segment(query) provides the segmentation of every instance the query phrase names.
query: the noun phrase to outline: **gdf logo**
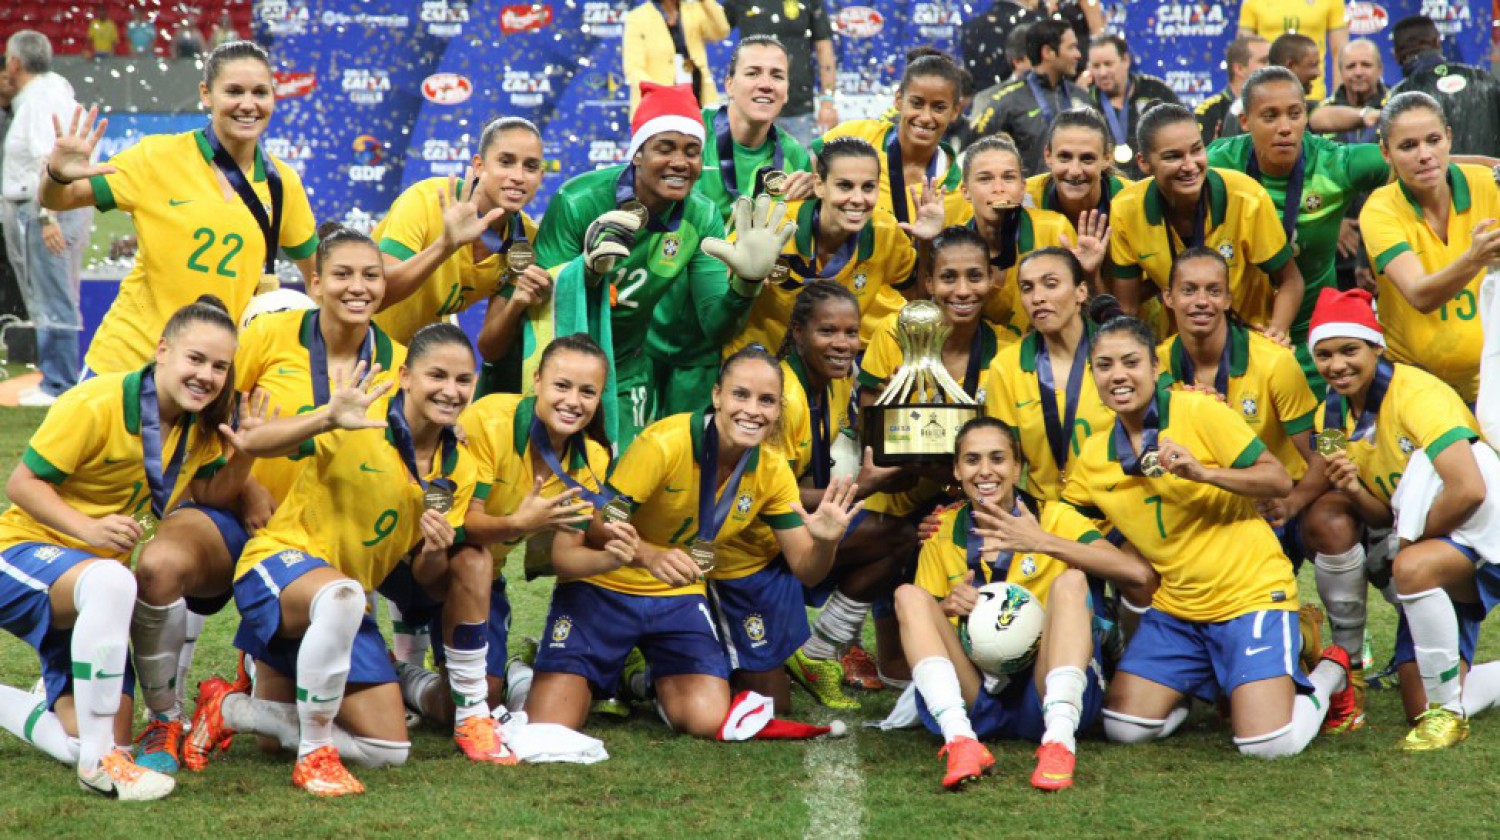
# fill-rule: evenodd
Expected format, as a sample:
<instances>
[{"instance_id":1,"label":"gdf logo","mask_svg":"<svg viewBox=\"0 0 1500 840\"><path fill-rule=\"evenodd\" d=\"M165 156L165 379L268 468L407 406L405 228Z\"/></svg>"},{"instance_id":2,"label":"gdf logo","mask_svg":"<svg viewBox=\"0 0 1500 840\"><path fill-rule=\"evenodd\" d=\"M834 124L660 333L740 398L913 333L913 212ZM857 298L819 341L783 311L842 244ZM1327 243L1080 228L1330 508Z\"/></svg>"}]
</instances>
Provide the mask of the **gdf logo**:
<instances>
[{"instance_id":1,"label":"gdf logo","mask_svg":"<svg viewBox=\"0 0 1500 840\"><path fill-rule=\"evenodd\" d=\"M349 180L360 182L378 181L384 178L387 168L384 164L385 151L382 143L371 135L361 135L355 138L352 145L355 163L349 167Z\"/></svg>"},{"instance_id":2,"label":"gdf logo","mask_svg":"<svg viewBox=\"0 0 1500 840\"><path fill-rule=\"evenodd\" d=\"M428 33L436 37L450 37L459 34L462 30L462 25L470 20L468 5L464 0L423 0L418 19L426 26Z\"/></svg>"},{"instance_id":3,"label":"gdf logo","mask_svg":"<svg viewBox=\"0 0 1500 840\"><path fill-rule=\"evenodd\" d=\"M582 11L582 30L584 34L599 38L618 38L622 36L625 8L614 3L603 0L592 0L584 3Z\"/></svg>"},{"instance_id":4,"label":"gdf logo","mask_svg":"<svg viewBox=\"0 0 1500 840\"><path fill-rule=\"evenodd\" d=\"M626 159L626 147L619 142L608 140L593 140L590 145L588 159L590 163L605 163L610 164L622 162Z\"/></svg>"},{"instance_id":5,"label":"gdf logo","mask_svg":"<svg viewBox=\"0 0 1500 840\"><path fill-rule=\"evenodd\" d=\"M382 103L385 93L392 89L388 71L383 69L345 69L342 78L342 88L351 102L362 104L377 104Z\"/></svg>"},{"instance_id":6,"label":"gdf logo","mask_svg":"<svg viewBox=\"0 0 1500 840\"><path fill-rule=\"evenodd\" d=\"M502 91L509 94L510 103L515 106L530 107L540 106L548 94L552 93L550 81L544 73L538 78L528 71L506 70L502 82Z\"/></svg>"}]
</instances>

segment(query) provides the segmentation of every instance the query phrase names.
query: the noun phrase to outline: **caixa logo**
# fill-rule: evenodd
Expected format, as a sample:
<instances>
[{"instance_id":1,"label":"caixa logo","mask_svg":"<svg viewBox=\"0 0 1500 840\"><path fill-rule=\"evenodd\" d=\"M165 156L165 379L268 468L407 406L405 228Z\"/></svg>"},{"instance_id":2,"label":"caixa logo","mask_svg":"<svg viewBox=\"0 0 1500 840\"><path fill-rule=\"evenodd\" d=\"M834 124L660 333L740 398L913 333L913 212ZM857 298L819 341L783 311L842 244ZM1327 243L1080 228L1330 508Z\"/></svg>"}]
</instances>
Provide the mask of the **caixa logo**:
<instances>
[{"instance_id":1,"label":"caixa logo","mask_svg":"<svg viewBox=\"0 0 1500 840\"><path fill-rule=\"evenodd\" d=\"M383 69L350 69L344 70L342 78L342 88L351 102L362 104L378 104L383 101L384 95L392 88L388 71Z\"/></svg>"},{"instance_id":2,"label":"caixa logo","mask_svg":"<svg viewBox=\"0 0 1500 840\"><path fill-rule=\"evenodd\" d=\"M462 175L469 160L472 156L467 146L435 138L425 140L421 148L421 158L429 164L429 171L433 176Z\"/></svg>"},{"instance_id":3,"label":"caixa logo","mask_svg":"<svg viewBox=\"0 0 1500 840\"><path fill-rule=\"evenodd\" d=\"M881 83L879 69L875 68L871 72L840 70L837 77L839 91L844 94L854 96L881 94L887 92L888 86Z\"/></svg>"},{"instance_id":4,"label":"caixa logo","mask_svg":"<svg viewBox=\"0 0 1500 840\"><path fill-rule=\"evenodd\" d=\"M539 30L550 24L553 18L553 10L550 5L533 4L531 5L509 5L502 8L500 18L502 33L509 34Z\"/></svg>"},{"instance_id":5,"label":"caixa logo","mask_svg":"<svg viewBox=\"0 0 1500 840\"><path fill-rule=\"evenodd\" d=\"M626 146L616 141L608 140L593 140L589 146L588 162L597 164L601 163L610 164L622 162L626 159Z\"/></svg>"},{"instance_id":6,"label":"caixa logo","mask_svg":"<svg viewBox=\"0 0 1500 840\"><path fill-rule=\"evenodd\" d=\"M300 174L305 173L307 162L313 158L313 144L301 137L268 137L263 142L264 149L271 156L287 164Z\"/></svg>"},{"instance_id":7,"label":"caixa logo","mask_svg":"<svg viewBox=\"0 0 1500 840\"><path fill-rule=\"evenodd\" d=\"M352 145L354 163L349 168L350 181L365 182L382 180L385 176L387 168L384 164L385 156L384 145L374 137L366 134L355 138Z\"/></svg>"},{"instance_id":8,"label":"caixa logo","mask_svg":"<svg viewBox=\"0 0 1500 840\"><path fill-rule=\"evenodd\" d=\"M855 38L866 38L873 37L882 31L884 20L883 15L875 9L867 6L849 6L839 11L835 19L836 29L843 36Z\"/></svg>"},{"instance_id":9,"label":"caixa logo","mask_svg":"<svg viewBox=\"0 0 1500 840\"><path fill-rule=\"evenodd\" d=\"M280 99L293 98L307 95L313 91L316 87L317 78L315 73L310 71L273 71L275 98Z\"/></svg>"},{"instance_id":10,"label":"caixa logo","mask_svg":"<svg viewBox=\"0 0 1500 840\"><path fill-rule=\"evenodd\" d=\"M473 85L468 77L459 74L446 72L429 75L421 84L422 94L428 101L443 105L452 105L461 103L469 99L473 92Z\"/></svg>"},{"instance_id":11,"label":"caixa logo","mask_svg":"<svg viewBox=\"0 0 1500 840\"><path fill-rule=\"evenodd\" d=\"M420 8L419 19L425 26L429 34L435 37L450 37L459 34L462 30L462 25L470 20L468 4L462 0L424 0Z\"/></svg>"},{"instance_id":12,"label":"caixa logo","mask_svg":"<svg viewBox=\"0 0 1500 840\"><path fill-rule=\"evenodd\" d=\"M1214 80L1209 72L1175 70L1166 72L1164 79L1168 86L1184 100L1200 100L1214 93Z\"/></svg>"},{"instance_id":13,"label":"caixa logo","mask_svg":"<svg viewBox=\"0 0 1500 840\"><path fill-rule=\"evenodd\" d=\"M1385 29L1389 22L1389 14L1386 8L1378 3L1368 2L1351 2L1347 4L1346 14L1351 34L1362 36L1373 35Z\"/></svg>"},{"instance_id":14,"label":"caixa logo","mask_svg":"<svg viewBox=\"0 0 1500 840\"><path fill-rule=\"evenodd\" d=\"M1432 19L1444 36L1455 36L1472 25L1471 3L1467 0L1423 0L1420 13Z\"/></svg>"},{"instance_id":15,"label":"caixa logo","mask_svg":"<svg viewBox=\"0 0 1500 840\"><path fill-rule=\"evenodd\" d=\"M951 38L955 36L958 26L963 22L958 9L931 3L919 3L914 6L912 19L922 37L931 38Z\"/></svg>"},{"instance_id":16,"label":"caixa logo","mask_svg":"<svg viewBox=\"0 0 1500 840\"><path fill-rule=\"evenodd\" d=\"M1155 36L1167 38L1220 35L1228 25L1224 3L1215 2L1211 3L1164 3L1158 6L1156 13Z\"/></svg>"},{"instance_id":17,"label":"caixa logo","mask_svg":"<svg viewBox=\"0 0 1500 840\"><path fill-rule=\"evenodd\" d=\"M552 91L550 82L545 73L536 74L526 71L506 70L502 82L502 91L509 94L509 101L513 106L532 107L540 105Z\"/></svg>"},{"instance_id":18,"label":"caixa logo","mask_svg":"<svg viewBox=\"0 0 1500 840\"><path fill-rule=\"evenodd\" d=\"M582 5L582 32L588 36L600 38L620 38L623 33L623 19L627 8L605 0L590 0Z\"/></svg>"},{"instance_id":19,"label":"caixa logo","mask_svg":"<svg viewBox=\"0 0 1500 840\"><path fill-rule=\"evenodd\" d=\"M311 18L306 0L262 0L255 4L258 19L271 35L299 34L306 31Z\"/></svg>"}]
</instances>

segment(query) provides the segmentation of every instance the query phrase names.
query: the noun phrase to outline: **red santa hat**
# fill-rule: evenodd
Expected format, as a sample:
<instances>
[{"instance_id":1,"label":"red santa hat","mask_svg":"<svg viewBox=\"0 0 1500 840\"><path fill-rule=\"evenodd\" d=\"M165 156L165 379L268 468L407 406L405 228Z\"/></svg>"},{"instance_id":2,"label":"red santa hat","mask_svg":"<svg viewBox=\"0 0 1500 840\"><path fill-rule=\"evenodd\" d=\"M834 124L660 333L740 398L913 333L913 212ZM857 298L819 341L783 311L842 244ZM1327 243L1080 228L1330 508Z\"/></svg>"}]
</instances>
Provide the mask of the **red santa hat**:
<instances>
[{"instance_id":1,"label":"red santa hat","mask_svg":"<svg viewBox=\"0 0 1500 840\"><path fill-rule=\"evenodd\" d=\"M669 86L646 82L640 82L641 98L632 118L632 133L627 158L631 157L654 135L670 131L680 132L695 138L701 143L705 137L705 128L702 120L701 109L690 84Z\"/></svg>"},{"instance_id":2,"label":"red santa hat","mask_svg":"<svg viewBox=\"0 0 1500 840\"><path fill-rule=\"evenodd\" d=\"M1310 321L1309 349L1314 348L1321 340L1344 337L1356 338L1384 347L1385 343L1381 327L1373 310L1371 293L1362 289L1354 289L1343 292L1326 287L1321 290Z\"/></svg>"}]
</instances>

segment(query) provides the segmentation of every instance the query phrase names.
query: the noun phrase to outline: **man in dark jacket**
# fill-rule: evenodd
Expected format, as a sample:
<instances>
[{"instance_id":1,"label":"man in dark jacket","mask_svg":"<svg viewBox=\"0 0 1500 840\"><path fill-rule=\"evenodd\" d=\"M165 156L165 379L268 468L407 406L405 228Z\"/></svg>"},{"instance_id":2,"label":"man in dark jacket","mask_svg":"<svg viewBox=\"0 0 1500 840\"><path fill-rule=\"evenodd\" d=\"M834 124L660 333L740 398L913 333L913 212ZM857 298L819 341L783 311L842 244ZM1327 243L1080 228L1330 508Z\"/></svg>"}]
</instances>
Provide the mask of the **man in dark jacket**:
<instances>
[{"instance_id":1,"label":"man in dark jacket","mask_svg":"<svg viewBox=\"0 0 1500 840\"><path fill-rule=\"evenodd\" d=\"M1126 178L1139 179L1144 176L1136 163L1135 128L1141 115L1151 106L1160 102L1180 104L1179 99L1163 79L1146 74L1134 72L1132 58L1127 43L1123 37L1111 34L1098 37L1091 43L1088 53L1088 67L1094 82L1093 98L1095 107L1104 116L1116 145L1112 153L1115 164Z\"/></svg>"},{"instance_id":2,"label":"man in dark jacket","mask_svg":"<svg viewBox=\"0 0 1500 840\"><path fill-rule=\"evenodd\" d=\"M1419 14L1402 19L1393 28L1393 50L1405 78L1390 91L1392 97L1411 90L1429 94L1441 104L1452 130L1451 154L1500 156L1500 80L1480 68L1446 61L1441 51L1441 38L1438 28L1431 18Z\"/></svg>"},{"instance_id":3,"label":"man in dark jacket","mask_svg":"<svg viewBox=\"0 0 1500 840\"><path fill-rule=\"evenodd\" d=\"M1205 144L1211 143L1222 136L1233 136L1242 133L1238 119L1240 111L1240 90L1251 72L1268 65L1270 42L1257 35L1243 35L1236 38L1228 45L1225 58L1228 76L1228 87L1200 103L1195 112Z\"/></svg>"},{"instance_id":4,"label":"man in dark jacket","mask_svg":"<svg viewBox=\"0 0 1500 840\"><path fill-rule=\"evenodd\" d=\"M1073 83L1080 54L1075 33L1067 24L1054 18L1035 23L1028 29L1027 52L1033 69L1022 78L1005 85L983 111L971 110L971 124L975 138L1003 132L1009 134L1019 148L1026 176L1042 171L1045 140L1053 118L1061 111L1076 107L1094 105L1087 94Z\"/></svg>"}]
</instances>

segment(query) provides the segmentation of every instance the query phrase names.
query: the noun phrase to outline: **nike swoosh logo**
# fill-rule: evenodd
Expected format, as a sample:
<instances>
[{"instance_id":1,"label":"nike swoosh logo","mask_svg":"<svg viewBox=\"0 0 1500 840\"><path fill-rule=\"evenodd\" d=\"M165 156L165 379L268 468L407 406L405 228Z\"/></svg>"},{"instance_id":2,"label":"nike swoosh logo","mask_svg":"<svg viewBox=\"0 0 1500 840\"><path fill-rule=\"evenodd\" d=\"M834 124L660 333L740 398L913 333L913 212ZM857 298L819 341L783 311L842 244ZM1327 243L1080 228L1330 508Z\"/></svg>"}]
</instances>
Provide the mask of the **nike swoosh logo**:
<instances>
[{"instance_id":1,"label":"nike swoosh logo","mask_svg":"<svg viewBox=\"0 0 1500 840\"><path fill-rule=\"evenodd\" d=\"M175 207L187 204L192 202L194 200L190 199L179 200L177 199L169 199L169 206Z\"/></svg>"},{"instance_id":2,"label":"nike swoosh logo","mask_svg":"<svg viewBox=\"0 0 1500 840\"><path fill-rule=\"evenodd\" d=\"M956 574L954 575L949 575L948 578L949 581L958 580L964 577L964 574Z\"/></svg>"},{"instance_id":3,"label":"nike swoosh logo","mask_svg":"<svg viewBox=\"0 0 1500 840\"><path fill-rule=\"evenodd\" d=\"M340 700L340 696L335 695L327 698L322 698L309 694L307 699L311 702L319 703L334 702Z\"/></svg>"},{"instance_id":4,"label":"nike swoosh logo","mask_svg":"<svg viewBox=\"0 0 1500 840\"><path fill-rule=\"evenodd\" d=\"M115 674L108 674L101 671L98 671L94 674L93 679L105 679L123 677L125 672L122 672Z\"/></svg>"},{"instance_id":5,"label":"nike swoosh logo","mask_svg":"<svg viewBox=\"0 0 1500 840\"><path fill-rule=\"evenodd\" d=\"M1151 252L1146 254L1139 254L1138 257L1139 260L1145 260L1155 256L1159 252Z\"/></svg>"},{"instance_id":6,"label":"nike swoosh logo","mask_svg":"<svg viewBox=\"0 0 1500 840\"><path fill-rule=\"evenodd\" d=\"M106 465L113 465L121 463L123 459L116 459L105 457L102 462Z\"/></svg>"},{"instance_id":7,"label":"nike swoosh logo","mask_svg":"<svg viewBox=\"0 0 1500 840\"><path fill-rule=\"evenodd\" d=\"M1271 649L1270 645L1256 648L1246 647L1245 652L1245 656L1253 656Z\"/></svg>"},{"instance_id":8,"label":"nike swoosh logo","mask_svg":"<svg viewBox=\"0 0 1500 840\"><path fill-rule=\"evenodd\" d=\"M1113 492L1118 485L1118 483L1114 483L1105 487L1105 492Z\"/></svg>"},{"instance_id":9,"label":"nike swoosh logo","mask_svg":"<svg viewBox=\"0 0 1500 840\"><path fill-rule=\"evenodd\" d=\"M299 373L296 369L285 367L278 367L275 372L279 375L289 375Z\"/></svg>"},{"instance_id":10,"label":"nike swoosh logo","mask_svg":"<svg viewBox=\"0 0 1500 840\"><path fill-rule=\"evenodd\" d=\"M664 490L669 493L676 493L683 492L684 488L674 488L667 486Z\"/></svg>"},{"instance_id":11,"label":"nike swoosh logo","mask_svg":"<svg viewBox=\"0 0 1500 840\"><path fill-rule=\"evenodd\" d=\"M360 472L377 473L383 473L383 470L375 468L369 467L367 464L361 463L360 468Z\"/></svg>"},{"instance_id":12,"label":"nike swoosh logo","mask_svg":"<svg viewBox=\"0 0 1500 840\"><path fill-rule=\"evenodd\" d=\"M1027 406L1038 401L1037 399L1033 399L1025 401L1014 403L1017 409L1026 407Z\"/></svg>"}]
</instances>

